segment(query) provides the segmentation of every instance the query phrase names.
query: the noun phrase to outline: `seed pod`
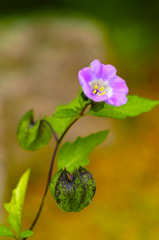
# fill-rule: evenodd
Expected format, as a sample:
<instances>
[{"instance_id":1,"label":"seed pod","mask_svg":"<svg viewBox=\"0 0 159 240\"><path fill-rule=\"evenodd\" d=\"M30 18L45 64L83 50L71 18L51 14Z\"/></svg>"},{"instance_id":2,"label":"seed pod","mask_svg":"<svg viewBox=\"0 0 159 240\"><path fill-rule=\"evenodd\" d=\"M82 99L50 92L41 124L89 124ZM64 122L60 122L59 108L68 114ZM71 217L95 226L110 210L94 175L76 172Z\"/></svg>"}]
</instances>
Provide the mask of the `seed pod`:
<instances>
[{"instance_id":1,"label":"seed pod","mask_svg":"<svg viewBox=\"0 0 159 240\"><path fill-rule=\"evenodd\" d=\"M82 167L79 167L74 170L72 174L69 173L66 169L58 171L54 176L50 184L50 190L59 207L63 210L69 212L78 212L91 203L91 201L95 193L96 187L95 181L91 173Z\"/></svg>"}]
</instances>

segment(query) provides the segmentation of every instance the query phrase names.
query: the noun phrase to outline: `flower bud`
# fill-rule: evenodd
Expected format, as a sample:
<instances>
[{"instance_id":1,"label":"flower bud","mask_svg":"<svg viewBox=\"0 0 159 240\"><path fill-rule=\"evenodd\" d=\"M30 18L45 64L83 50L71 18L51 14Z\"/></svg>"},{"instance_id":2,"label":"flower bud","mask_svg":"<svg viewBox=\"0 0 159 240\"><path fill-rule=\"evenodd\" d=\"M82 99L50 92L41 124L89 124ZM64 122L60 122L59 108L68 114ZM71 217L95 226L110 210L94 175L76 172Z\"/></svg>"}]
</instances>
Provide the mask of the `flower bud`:
<instances>
[{"instance_id":1,"label":"flower bud","mask_svg":"<svg viewBox=\"0 0 159 240\"><path fill-rule=\"evenodd\" d=\"M82 210L82 209L90 204L93 197L95 193L96 187L95 181L92 175L89 171L82 167L80 167L75 169L71 175L65 168L63 171L63 169L59 171L54 175L50 184L50 190L52 195L61 209L68 212L78 212Z\"/></svg>"}]
</instances>

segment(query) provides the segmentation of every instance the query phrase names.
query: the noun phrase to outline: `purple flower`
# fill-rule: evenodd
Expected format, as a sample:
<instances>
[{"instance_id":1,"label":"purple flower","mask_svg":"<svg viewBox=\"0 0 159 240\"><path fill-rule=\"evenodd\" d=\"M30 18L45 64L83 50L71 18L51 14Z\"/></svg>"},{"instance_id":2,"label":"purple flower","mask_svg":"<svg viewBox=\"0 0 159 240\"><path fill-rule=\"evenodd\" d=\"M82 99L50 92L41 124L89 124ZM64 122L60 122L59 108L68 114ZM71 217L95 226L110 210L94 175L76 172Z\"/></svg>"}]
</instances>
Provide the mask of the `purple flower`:
<instances>
[{"instance_id":1,"label":"purple flower","mask_svg":"<svg viewBox=\"0 0 159 240\"><path fill-rule=\"evenodd\" d=\"M108 104L116 106L120 106L121 105L126 104L127 100L126 96L129 90L124 80L115 74L117 72L115 67L109 64L105 65L103 64L98 60L94 60L90 65L92 66L90 67L86 67L79 71L78 76L80 84L82 87L84 93L88 98L93 100L95 102L99 102L104 101Z\"/></svg>"}]
</instances>

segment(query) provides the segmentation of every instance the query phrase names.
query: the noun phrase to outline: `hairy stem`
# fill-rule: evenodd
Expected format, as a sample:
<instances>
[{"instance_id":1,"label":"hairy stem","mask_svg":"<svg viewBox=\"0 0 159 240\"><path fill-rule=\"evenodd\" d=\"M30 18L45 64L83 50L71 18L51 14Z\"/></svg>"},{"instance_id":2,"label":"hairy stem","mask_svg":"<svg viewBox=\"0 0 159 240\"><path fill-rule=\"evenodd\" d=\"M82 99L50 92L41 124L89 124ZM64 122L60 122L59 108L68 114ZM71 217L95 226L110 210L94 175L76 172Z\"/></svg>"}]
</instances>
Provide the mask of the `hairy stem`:
<instances>
[{"instance_id":1,"label":"hairy stem","mask_svg":"<svg viewBox=\"0 0 159 240\"><path fill-rule=\"evenodd\" d=\"M45 202L46 197L49 189L50 181L51 183L51 178L53 170L54 163L57 151L61 142L68 131L76 121L82 117L84 112L85 111L87 107L90 103L87 103L84 107L82 111L81 112L78 117L73 120L63 133L59 139L57 137L54 131L51 126L46 120L41 120L47 123L50 127L55 138L56 139L56 143L53 154L50 166L49 168L48 177L44 194L38 211L34 220L32 224L29 229L32 230L33 230L34 227L37 222L38 219L40 215ZM25 240L28 238L23 238L23 240Z\"/></svg>"}]
</instances>

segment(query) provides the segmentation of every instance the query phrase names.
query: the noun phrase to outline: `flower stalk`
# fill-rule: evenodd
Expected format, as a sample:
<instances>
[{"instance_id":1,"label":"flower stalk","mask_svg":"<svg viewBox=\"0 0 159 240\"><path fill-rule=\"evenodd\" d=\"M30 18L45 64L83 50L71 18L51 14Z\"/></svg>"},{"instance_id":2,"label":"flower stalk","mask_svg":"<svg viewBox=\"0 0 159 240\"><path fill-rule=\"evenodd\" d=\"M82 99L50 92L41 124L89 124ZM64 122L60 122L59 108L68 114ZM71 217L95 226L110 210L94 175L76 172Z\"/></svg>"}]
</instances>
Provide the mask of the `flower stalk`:
<instances>
[{"instance_id":1,"label":"flower stalk","mask_svg":"<svg viewBox=\"0 0 159 240\"><path fill-rule=\"evenodd\" d=\"M52 127L47 121L43 119L44 123L45 121L51 129L52 132L56 140L56 143L53 154L49 169L48 177L45 190L44 193L39 209L34 220L29 229L29 230L33 230L40 216L42 210L45 203L46 198L49 188L49 187L51 180L53 169L55 159L57 152L58 149L61 142L68 131L71 128L73 124L83 116L84 116L84 112L86 109L89 104L90 106L90 102L88 101L82 110L78 117L73 120L63 133L59 139L57 137ZM28 237L24 238L21 240L26 240L27 238Z\"/></svg>"}]
</instances>

